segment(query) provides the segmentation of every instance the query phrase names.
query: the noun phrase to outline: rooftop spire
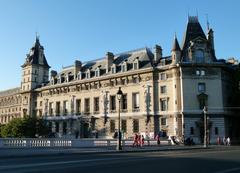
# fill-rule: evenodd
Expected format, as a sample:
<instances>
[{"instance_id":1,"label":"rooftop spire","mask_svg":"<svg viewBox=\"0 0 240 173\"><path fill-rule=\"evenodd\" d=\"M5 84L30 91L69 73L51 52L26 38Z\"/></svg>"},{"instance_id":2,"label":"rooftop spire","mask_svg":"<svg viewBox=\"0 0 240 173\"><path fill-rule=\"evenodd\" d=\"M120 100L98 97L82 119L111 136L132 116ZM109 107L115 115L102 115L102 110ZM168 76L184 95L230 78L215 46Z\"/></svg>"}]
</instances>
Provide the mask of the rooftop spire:
<instances>
[{"instance_id":1,"label":"rooftop spire","mask_svg":"<svg viewBox=\"0 0 240 173\"><path fill-rule=\"evenodd\" d=\"M209 32L210 28L209 25L208 14L206 14L207 25L207 29Z\"/></svg>"},{"instance_id":2,"label":"rooftop spire","mask_svg":"<svg viewBox=\"0 0 240 173\"><path fill-rule=\"evenodd\" d=\"M172 51L181 51L177 38L176 33L176 31L174 35L174 40L173 44Z\"/></svg>"}]
</instances>

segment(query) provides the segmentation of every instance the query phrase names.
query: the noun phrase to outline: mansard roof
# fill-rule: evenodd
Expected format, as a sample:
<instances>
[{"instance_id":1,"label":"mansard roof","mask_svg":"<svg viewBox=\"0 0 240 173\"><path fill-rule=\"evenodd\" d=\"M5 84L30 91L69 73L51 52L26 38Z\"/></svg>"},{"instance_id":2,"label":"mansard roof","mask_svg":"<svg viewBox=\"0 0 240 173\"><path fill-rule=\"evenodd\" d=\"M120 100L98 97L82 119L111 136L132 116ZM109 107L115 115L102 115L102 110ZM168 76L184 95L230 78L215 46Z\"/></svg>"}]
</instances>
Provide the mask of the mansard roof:
<instances>
[{"instance_id":1,"label":"mansard roof","mask_svg":"<svg viewBox=\"0 0 240 173\"><path fill-rule=\"evenodd\" d=\"M182 44L182 50L185 50L189 45L191 40L196 39L194 38L200 37L206 40L206 36L198 20L198 17L196 16L189 16L186 30L184 36Z\"/></svg>"},{"instance_id":2,"label":"mansard roof","mask_svg":"<svg viewBox=\"0 0 240 173\"><path fill-rule=\"evenodd\" d=\"M21 66L24 67L28 65L42 65L48 68L50 68L50 67L47 62L44 52L44 47L41 45L38 37L36 37L36 39L35 43L31 49L30 48L30 53L28 54L27 55L25 63ZM40 56L40 52L42 52L43 64L40 64L39 60L41 55Z\"/></svg>"},{"instance_id":3,"label":"mansard roof","mask_svg":"<svg viewBox=\"0 0 240 173\"><path fill-rule=\"evenodd\" d=\"M114 59L112 65L121 66L125 61L128 65L128 70L130 70L134 67L132 67L133 62L137 59L139 62L139 68L145 68L152 67L152 63L153 57L154 56L151 51L147 48L143 48L139 49L122 53L114 55ZM101 58L85 62L82 65L81 72L87 72L88 70L93 71L100 69L101 71L101 75L104 75L106 72L106 57L102 57L104 58ZM72 71L74 71L74 65L66 67L62 68L64 69L59 73L59 75L63 73L68 73Z\"/></svg>"},{"instance_id":4,"label":"mansard roof","mask_svg":"<svg viewBox=\"0 0 240 173\"><path fill-rule=\"evenodd\" d=\"M9 89L8 90L0 91L0 97L8 96L13 95L20 93L21 88L19 87L15 88Z\"/></svg>"}]
</instances>

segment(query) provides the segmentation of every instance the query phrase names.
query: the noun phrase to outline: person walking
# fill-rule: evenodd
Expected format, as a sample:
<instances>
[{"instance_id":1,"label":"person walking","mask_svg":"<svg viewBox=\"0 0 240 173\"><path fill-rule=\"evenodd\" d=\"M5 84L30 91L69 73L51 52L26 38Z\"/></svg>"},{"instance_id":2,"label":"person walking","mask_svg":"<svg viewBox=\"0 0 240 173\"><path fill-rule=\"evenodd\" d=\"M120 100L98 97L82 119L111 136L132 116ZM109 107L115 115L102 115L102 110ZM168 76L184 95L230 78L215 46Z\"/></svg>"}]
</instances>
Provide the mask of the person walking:
<instances>
[{"instance_id":1,"label":"person walking","mask_svg":"<svg viewBox=\"0 0 240 173\"><path fill-rule=\"evenodd\" d=\"M224 146L225 144L226 146L226 138L224 136L222 140Z\"/></svg>"},{"instance_id":2,"label":"person walking","mask_svg":"<svg viewBox=\"0 0 240 173\"><path fill-rule=\"evenodd\" d=\"M138 146L138 135L136 133L134 136L133 147Z\"/></svg>"},{"instance_id":3,"label":"person walking","mask_svg":"<svg viewBox=\"0 0 240 173\"><path fill-rule=\"evenodd\" d=\"M226 145L230 146L231 145L230 142L230 138L229 136L226 140L227 145L226 143Z\"/></svg>"},{"instance_id":4,"label":"person walking","mask_svg":"<svg viewBox=\"0 0 240 173\"><path fill-rule=\"evenodd\" d=\"M157 144L160 145L160 135L159 134L156 136L157 140Z\"/></svg>"},{"instance_id":5,"label":"person walking","mask_svg":"<svg viewBox=\"0 0 240 173\"><path fill-rule=\"evenodd\" d=\"M219 135L217 138L217 144L220 145L221 143L221 139Z\"/></svg>"},{"instance_id":6,"label":"person walking","mask_svg":"<svg viewBox=\"0 0 240 173\"><path fill-rule=\"evenodd\" d=\"M144 137L145 136L141 135L141 146L145 145L144 144Z\"/></svg>"}]
</instances>

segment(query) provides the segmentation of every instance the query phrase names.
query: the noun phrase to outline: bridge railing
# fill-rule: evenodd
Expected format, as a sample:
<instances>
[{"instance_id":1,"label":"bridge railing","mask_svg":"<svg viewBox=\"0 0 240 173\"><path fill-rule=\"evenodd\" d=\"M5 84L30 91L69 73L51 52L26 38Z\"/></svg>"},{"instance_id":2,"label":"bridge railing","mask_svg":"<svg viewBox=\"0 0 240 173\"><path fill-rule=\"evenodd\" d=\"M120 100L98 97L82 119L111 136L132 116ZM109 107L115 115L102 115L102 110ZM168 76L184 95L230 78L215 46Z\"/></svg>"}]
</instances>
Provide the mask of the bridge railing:
<instances>
[{"instance_id":1,"label":"bridge railing","mask_svg":"<svg viewBox=\"0 0 240 173\"><path fill-rule=\"evenodd\" d=\"M49 147L68 147L72 148L85 147L105 147L116 146L117 144L117 140L115 139L71 139L51 138L0 138L0 148L28 148ZM147 145L153 146L158 145L156 140L146 140L144 143L145 147ZM125 146L129 146L133 145L133 140L122 140L122 145ZM167 140L168 139L164 139L160 141L160 145L171 145L171 141Z\"/></svg>"}]
</instances>

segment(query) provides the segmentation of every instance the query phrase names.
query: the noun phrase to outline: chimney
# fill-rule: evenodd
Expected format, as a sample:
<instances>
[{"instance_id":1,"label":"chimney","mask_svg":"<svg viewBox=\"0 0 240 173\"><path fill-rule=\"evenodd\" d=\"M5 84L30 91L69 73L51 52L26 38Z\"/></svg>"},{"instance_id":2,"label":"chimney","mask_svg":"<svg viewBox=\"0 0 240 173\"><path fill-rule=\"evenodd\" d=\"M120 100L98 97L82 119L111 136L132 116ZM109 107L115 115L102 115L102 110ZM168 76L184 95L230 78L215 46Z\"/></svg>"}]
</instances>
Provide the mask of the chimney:
<instances>
[{"instance_id":1,"label":"chimney","mask_svg":"<svg viewBox=\"0 0 240 173\"><path fill-rule=\"evenodd\" d=\"M74 74L75 72L74 76L76 77L80 70L81 70L82 66L82 62L78 60L75 60L74 65Z\"/></svg>"},{"instance_id":2,"label":"chimney","mask_svg":"<svg viewBox=\"0 0 240 173\"><path fill-rule=\"evenodd\" d=\"M109 72L110 67L111 67L114 60L114 54L110 52L107 52L106 55L106 71Z\"/></svg>"},{"instance_id":3,"label":"chimney","mask_svg":"<svg viewBox=\"0 0 240 173\"><path fill-rule=\"evenodd\" d=\"M50 75L51 73L51 78L58 76L57 75L57 71L51 70Z\"/></svg>"},{"instance_id":4,"label":"chimney","mask_svg":"<svg viewBox=\"0 0 240 173\"><path fill-rule=\"evenodd\" d=\"M159 62L159 61L162 57L162 50L161 46L157 45L155 45L154 50L154 61L155 63Z\"/></svg>"}]
</instances>

